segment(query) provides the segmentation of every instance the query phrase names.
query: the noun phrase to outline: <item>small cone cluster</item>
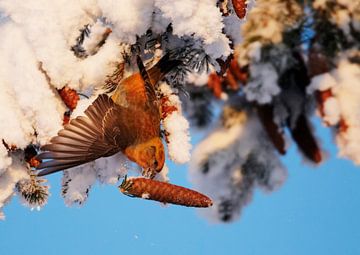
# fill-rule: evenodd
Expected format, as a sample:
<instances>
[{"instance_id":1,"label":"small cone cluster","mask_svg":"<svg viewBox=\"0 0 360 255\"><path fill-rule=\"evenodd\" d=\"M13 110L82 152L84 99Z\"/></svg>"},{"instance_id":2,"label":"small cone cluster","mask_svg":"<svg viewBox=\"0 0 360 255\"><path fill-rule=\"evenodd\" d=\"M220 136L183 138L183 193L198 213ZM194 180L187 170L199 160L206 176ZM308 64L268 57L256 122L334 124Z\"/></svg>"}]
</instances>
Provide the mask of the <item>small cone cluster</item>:
<instances>
[{"instance_id":1,"label":"small cone cluster","mask_svg":"<svg viewBox=\"0 0 360 255\"><path fill-rule=\"evenodd\" d=\"M243 84L247 82L248 76L247 68L246 67L242 68L239 66L235 58L233 58L230 62L228 68L227 68L225 76L221 76L215 73L211 73L209 76L207 85L212 91L215 97L220 99L225 91L229 90L232 91L236 91L240 88L239 87L238 81L239 82Z\"/></svg>"}]
</instances>

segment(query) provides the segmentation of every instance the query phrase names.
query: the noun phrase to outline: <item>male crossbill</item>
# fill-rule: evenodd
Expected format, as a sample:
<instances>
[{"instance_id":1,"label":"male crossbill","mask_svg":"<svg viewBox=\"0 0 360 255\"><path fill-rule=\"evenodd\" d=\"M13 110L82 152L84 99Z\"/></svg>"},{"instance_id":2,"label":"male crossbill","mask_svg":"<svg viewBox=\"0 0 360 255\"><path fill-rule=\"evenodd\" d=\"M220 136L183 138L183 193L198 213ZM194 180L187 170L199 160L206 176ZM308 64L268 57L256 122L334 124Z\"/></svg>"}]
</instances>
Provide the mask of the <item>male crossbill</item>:
<instances>
[{"instance_id":1,"label":"male crossbill","mask_svg":"<svg viewBox=\"0 0 360 255\"><path fill-rule=\"evenodd\" d=\"M112 96L101 94L85 111L85 116L80 116L72 120L59 132L57 136L51 139L49 144L42 147L43 152L36 157L43 162L36 168L42 170L37 176L42 176L73 167L92 161L98 158L110 156L120 151L143 168L143 176L152 177L163 168L165 157L163 144L160 135L160 122L161 118L160 107L155 91L155 85L173 68L180 64L180 60L170 60L169 55L165 55L157 64L147 71L139 56L138 60L139 72L134 74L120 82Z\"/></svg>"}]
</instances>

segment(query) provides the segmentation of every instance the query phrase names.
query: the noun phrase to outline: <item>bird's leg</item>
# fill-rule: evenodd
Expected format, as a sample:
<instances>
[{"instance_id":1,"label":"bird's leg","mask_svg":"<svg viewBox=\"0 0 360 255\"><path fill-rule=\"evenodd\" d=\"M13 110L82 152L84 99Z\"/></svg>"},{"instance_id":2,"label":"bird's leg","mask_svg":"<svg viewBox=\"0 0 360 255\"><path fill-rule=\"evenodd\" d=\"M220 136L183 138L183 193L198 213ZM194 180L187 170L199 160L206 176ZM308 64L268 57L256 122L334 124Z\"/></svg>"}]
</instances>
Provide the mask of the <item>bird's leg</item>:
<instances>
[{"instance_id":1,"label":"bird's leg","mask_svg":"<svg viewBox=\"0 0 360 255\"><path fill-rule=\"evenodd\" d=\"M156 171L153 170L149 168L144 168L142 172L142 176L146 178L153 179L156 175Z\"/></svg>"}]
</instances>

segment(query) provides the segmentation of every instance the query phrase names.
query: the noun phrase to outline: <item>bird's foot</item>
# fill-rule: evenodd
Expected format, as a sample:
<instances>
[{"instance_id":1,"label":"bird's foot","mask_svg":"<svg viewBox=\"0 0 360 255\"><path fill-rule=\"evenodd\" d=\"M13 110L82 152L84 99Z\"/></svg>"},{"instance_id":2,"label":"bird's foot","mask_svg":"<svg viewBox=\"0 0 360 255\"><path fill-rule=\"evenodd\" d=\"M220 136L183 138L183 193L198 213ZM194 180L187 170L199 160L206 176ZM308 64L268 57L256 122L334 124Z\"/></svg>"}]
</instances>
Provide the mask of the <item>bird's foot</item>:
<instances>
[{"instance_id":1,"label":"bird's foot","mask_svg":"<svg viewBox=\"0 0 360 255\"><path fill-rule=\"evenodd\" d=\"M146 178L153 179L156 175L156 171L153 170L149 168L145 168L144 170L143 168L142 175L142 176Z\"/></svg>"}]
</instances>

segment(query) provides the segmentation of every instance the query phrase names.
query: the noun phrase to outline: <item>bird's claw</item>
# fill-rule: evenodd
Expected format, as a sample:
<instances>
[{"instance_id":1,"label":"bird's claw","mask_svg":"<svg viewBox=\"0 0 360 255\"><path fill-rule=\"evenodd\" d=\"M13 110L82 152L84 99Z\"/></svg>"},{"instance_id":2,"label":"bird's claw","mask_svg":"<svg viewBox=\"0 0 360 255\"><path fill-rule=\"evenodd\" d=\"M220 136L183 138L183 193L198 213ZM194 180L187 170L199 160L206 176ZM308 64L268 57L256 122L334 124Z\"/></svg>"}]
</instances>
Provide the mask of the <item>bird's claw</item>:
<instances>
[{"instance_id":1,"label":"bird's claw","mask_svg":"<svg viewBox=\"0 0 360 255\"><path fill-rule=\"evenodd\" d=\"M143 168L142 175L142 176L146 178L153 179L156 175L156 171L153 170L149 168L145 168L144 170Z\"/></svg>"}]
</instances>

